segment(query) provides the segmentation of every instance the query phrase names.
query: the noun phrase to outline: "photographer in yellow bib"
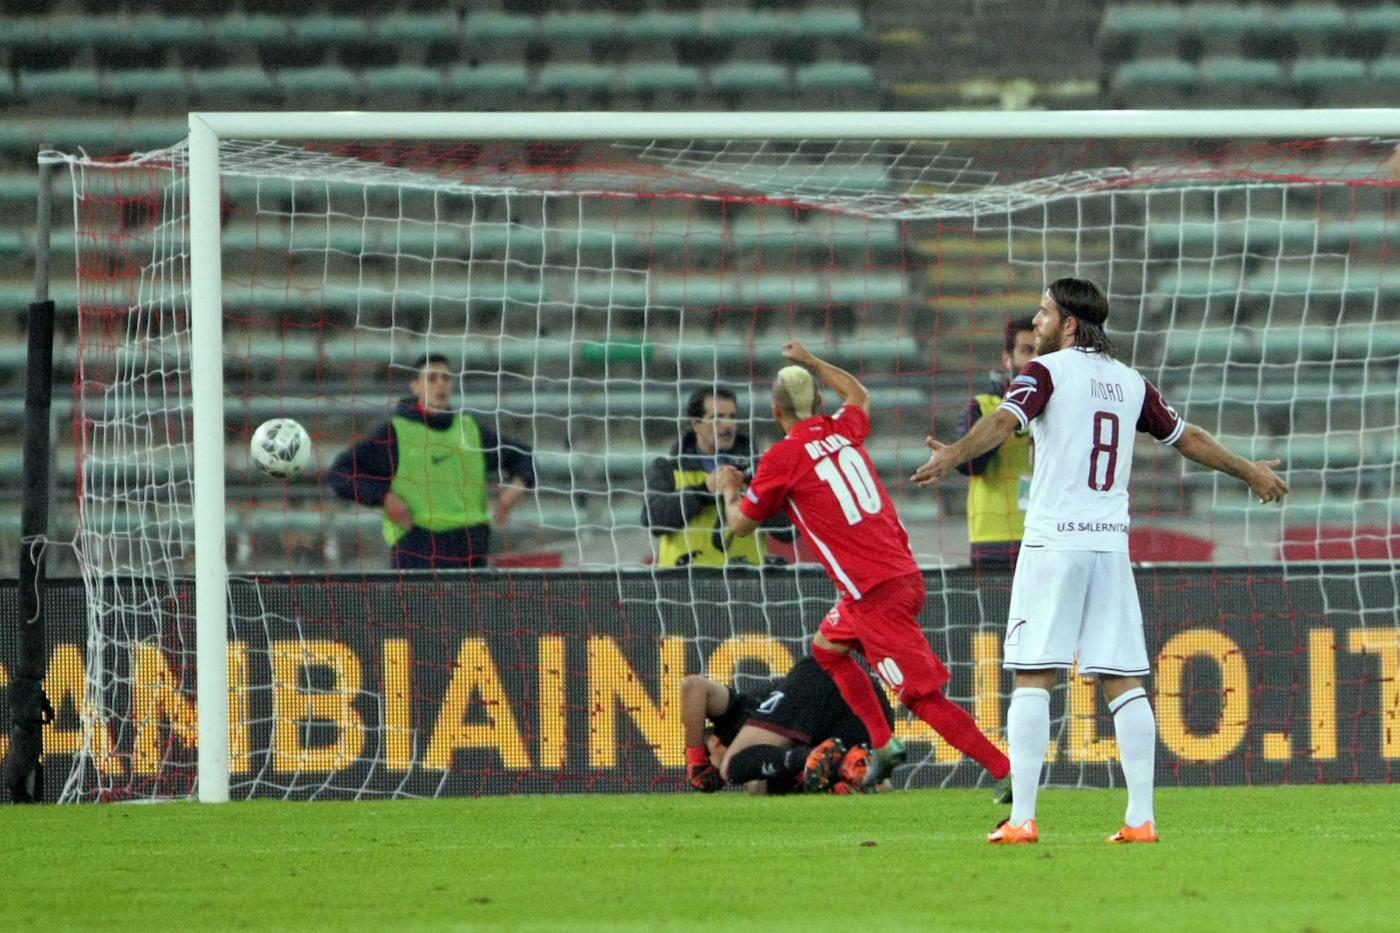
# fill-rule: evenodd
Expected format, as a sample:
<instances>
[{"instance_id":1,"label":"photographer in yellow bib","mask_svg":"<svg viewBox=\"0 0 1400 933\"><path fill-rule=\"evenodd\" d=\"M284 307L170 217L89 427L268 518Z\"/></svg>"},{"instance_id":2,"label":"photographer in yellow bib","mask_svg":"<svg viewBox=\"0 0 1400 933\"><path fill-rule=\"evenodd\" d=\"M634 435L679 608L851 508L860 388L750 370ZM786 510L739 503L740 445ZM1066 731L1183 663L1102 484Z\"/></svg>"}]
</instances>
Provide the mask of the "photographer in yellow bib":
<instances>
[{"instance_id":1,"label":"photographer in yellow bib","mask_svg":"<svg viewBox=\"0 0 1400 933\"><path fill-rule=\"evenodd\" d=\"M414 363L411 396L400 400L389 420L368 437L338 455L327 475L337 495L363 505L382 507L384 536L391 549L391 565L398 570L486 567L490 546L491 520L501 525L536 480L530 448L495 431L452 406L452 387L457 378L444 354L427 354ZM500 483L494 510L488 516L489 486Z\"/></svg>"},{"instance_id":2,"label":"photographer in yellow bib","mask_svg":"<svg viewBox=\"0 0 1400 933\"><path fill-rule=\"evenodd\" d=\"M970 477L967 507L972 566L976 570L1012 570L1019 554L1032 469L1031 439L1028 432L1015 432L1000 446L958 467L959 471ZM1026 316L1008 321L1004 330L1002 371L990 373L987 388L974 396L965 411L961 432L964 436L980 418L995 410L1001 403L1009 383L1036 355L1032 318Z\"/></svg>"},{"instance_id":3,"label":"photographer in yellow bib","mask_svg":"<svg viewBox=\"0 0 1400 933\"><path fill-rule=\"evenodd\" d=\"M740 431L737 398L734 390L720 384L696 388L688 399L685 411L688 427L666 457L655 458L648 470L641 521L657 539L657 567L763 565L768 557L764 535L736 537L729 533L724 519L717 480L723 471L734 470L747 478L757 465L748 436ZM791 540L792 530L785 517L780 516L764 527L781 540Z\"/></svg>"}]
</instances>

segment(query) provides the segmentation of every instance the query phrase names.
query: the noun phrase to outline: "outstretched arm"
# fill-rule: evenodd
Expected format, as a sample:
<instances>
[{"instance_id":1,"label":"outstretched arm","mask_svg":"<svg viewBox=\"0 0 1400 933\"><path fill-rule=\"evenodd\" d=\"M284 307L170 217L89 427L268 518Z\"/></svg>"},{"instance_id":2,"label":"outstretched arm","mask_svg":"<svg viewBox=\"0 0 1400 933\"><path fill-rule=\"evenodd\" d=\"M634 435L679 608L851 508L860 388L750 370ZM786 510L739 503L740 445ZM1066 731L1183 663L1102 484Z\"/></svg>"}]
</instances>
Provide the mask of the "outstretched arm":
<instances>
[{"instance_id":1,"label":"outstretched arm","mask_svg":"<svg viewBox=\"0 0 1400 933\"><path fill-rule=\"evenodd\" d=\"M1289 486L1273 470L1282 463L1277 459L1252 462L1228 450L1208 432L1194 424L1188 424L1174 445L1179 452L1188 459L1245 481L1262 503L1279 500L1289 492Z\"/></svg>"},{"instance_id":2,"label":"outstretched arm","mask_svg":"<svg viewBox=\"0 0 1400 933\"><path fill-rule=\"evenodd\" d=\"M784 357L795 363L807 366L815 371L820 378L840 396L844 404L862 408L868 415L869 409L869 393L856 377L847 371L817 357L809 351L800 340L791 340L786 343L782 350Z\"/></svg>"},{"instance_id":3,"label":"outstretched arm","mask_svg":"<svg viewBox=\"0 0 1400 933\"><path fill-rule=\"evenodd\" d=\"M931 458L912 475L911 480L919 486L928 486L942 479L955 468L977 456L997 448L1021 425L1018 418L1009 411L999 408L980 420L961 438L952 444L943 444L930 436L925 440L932 452Z\"/></svg>"}]
</instances>

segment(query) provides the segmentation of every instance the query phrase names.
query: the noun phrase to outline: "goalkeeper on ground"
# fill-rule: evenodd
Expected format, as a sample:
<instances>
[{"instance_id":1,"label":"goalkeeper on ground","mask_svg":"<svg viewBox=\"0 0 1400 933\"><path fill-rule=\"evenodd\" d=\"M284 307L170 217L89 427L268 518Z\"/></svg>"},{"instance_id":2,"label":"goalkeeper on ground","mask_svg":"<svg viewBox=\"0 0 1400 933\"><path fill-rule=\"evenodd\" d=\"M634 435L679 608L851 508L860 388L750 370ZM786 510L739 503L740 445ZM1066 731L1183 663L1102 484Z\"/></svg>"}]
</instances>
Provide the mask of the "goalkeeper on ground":
<instances>
[{"instance_id":1,"label":"goalkeeper on ground","mask_svg":"<svg viewBox=\"0 0 1400 933\"><path fill-rule=\"evenodd\" d=\"M787 674L755 692L741 692L699 675L688 675L682 682L682 720L685 734L688 783L701 792L714 792L729 783L745 786L751 793L783 794L801 791L843 793L859 793L866 771L868 734L857 716L849 709L833 681L812 658L804 657ZM877 690L887 721L893 726L893 712L882 690ZM706 735L706 720L712 725Z\"/></svg>"}]
</instances>

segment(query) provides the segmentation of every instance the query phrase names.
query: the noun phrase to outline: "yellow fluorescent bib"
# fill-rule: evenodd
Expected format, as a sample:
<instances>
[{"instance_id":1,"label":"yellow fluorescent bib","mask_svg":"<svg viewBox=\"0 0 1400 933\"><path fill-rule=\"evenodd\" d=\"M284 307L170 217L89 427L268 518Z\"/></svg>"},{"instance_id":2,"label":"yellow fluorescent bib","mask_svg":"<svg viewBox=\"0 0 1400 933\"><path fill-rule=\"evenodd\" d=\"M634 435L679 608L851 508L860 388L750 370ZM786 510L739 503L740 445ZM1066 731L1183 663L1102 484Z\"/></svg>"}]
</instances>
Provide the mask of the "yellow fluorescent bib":
<instances>
[{"instance_id":1,"label":"yellow fluorescent bib","mask_svg":"<svg viewBox=\"0 0 1400 933\"><path fill-rule=\"evenodd\" d=\"M745 537L732 536L724 527L718 505L708 505L692 517L685 528L659 535L658 567L697 566L723 566L727 564L742 564L759 565L763 563L765 550L761 538L761 532ZM672 473L677 491L705 483L708 474L706 470L677 470Z\"/></svg>"}]
</instances>

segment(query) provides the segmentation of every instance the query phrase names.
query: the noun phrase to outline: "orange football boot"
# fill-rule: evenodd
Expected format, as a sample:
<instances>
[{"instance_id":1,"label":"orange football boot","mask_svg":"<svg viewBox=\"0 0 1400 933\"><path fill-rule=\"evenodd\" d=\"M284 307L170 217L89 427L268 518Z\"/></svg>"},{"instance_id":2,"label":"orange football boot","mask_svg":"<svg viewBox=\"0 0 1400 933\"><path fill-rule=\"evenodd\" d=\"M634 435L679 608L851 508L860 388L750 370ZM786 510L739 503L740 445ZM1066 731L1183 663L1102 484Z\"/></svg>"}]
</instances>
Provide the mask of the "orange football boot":
<instances>
[{"instance_id":1,"label":"orange football boot","mask_svg":"<svg viewBox=\"0 0 1400 933\"><path fill-rule=\"evenodd\" d=\"M988 842L992 844L1031 844L1038 843L1038 827L1034 819L1027 820L1019 826L1011 823L1009 818L1002 820L992 832L987 835Z\"/></svg>"},{"instance_id":2,"label":"orange football boot","mask_svg":"<svg viewBox=\"0 0 1400 933\"><path fill-rule=\"evenodd\" d=\"M1132 827L1125 825L1116 833L1107 837L1106 842L1116 844L1141 843L1155 843L1159 841L1153 821L1147 821L1137 827Z\"/></svg>"}]
</instances>

